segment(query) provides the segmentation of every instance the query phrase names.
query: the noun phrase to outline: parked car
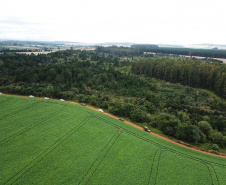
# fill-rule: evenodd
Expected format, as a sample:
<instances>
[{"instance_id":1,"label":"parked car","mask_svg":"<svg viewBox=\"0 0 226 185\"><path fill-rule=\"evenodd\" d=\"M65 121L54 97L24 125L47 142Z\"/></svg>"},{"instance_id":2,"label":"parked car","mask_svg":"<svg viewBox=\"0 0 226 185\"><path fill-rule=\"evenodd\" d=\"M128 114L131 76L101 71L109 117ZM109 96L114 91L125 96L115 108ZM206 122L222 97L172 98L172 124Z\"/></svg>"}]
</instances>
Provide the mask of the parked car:
<instances>
[{"instance_id":1,"label":"parked car","mask_svg":"<svg viewBox=\"0 0 226 185\"><path fill-rule=\"evenodd\" d=\"M145 125L144 130L144 131L149 132L151 132L151 130L147 127Z\"/></svg>"},{"instance_id":2,"label":"parked car","mask_svg":"<svg viewBox=\"0 0 226 185\"><path fill-rule=\"evenodd\" d=\"M99 109L100 112L105 112L101 109Z\"/></svg>"},{"instance_id":3,"label":"parked car","mask_svg":"<svg viewBox=\"0 0 226 185\"><path fill-rule=\"evenodd\" d=\"M82 106L86 106L86 104L85 103L81 103Z\"/></svg>"},{"instance_id":4,"label":"parked car","mask_svg":"<svg viewBox=\"0 0 226 185\"><path fill-rule=\"evenodd\" d=\"M124 119L120 117L119 119L120 121L124 121Z\"/></svg>"}]
</instances>

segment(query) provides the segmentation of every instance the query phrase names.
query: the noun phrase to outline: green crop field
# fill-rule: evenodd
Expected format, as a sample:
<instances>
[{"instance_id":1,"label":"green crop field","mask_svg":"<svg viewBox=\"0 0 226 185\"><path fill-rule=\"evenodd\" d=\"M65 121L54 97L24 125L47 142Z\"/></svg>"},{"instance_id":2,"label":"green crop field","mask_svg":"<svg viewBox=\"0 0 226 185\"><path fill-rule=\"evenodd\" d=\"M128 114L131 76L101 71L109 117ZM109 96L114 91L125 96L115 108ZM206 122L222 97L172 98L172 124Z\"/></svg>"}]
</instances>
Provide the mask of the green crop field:
<instances>
[{"instance_id":1,"label":"green crop field","mask_svg":"<svg viewBox=\"0 0 226 185\"><path fill-rule=\"evenodd\" d=\"M179 146L159 138L101 113L85 107L67 102L62 102L54 100L35 99L5 95L0 95L0 184L91 184L143 184L206 184L226 184L226 158L205 154Z\"/></svg>"}]
</instances>

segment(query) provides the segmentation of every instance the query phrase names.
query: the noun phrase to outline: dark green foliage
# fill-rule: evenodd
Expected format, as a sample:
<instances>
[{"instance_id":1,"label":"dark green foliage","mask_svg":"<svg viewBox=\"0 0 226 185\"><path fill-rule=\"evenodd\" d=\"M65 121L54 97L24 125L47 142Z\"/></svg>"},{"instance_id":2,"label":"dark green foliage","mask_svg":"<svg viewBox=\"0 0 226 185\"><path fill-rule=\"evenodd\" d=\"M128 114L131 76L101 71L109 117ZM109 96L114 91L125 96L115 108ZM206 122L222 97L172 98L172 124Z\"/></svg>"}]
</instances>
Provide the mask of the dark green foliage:
<instances>
[{"instance_id":1,"label":"dark green foliage","mask_svg":"<svg viewBox=\"0 0 226 185\"><path fill-rule=\"evenodd\" d=\"M215 92L220 96L226 98L226 64L216 64L218 63L211 64L201 61L197 60L191 61L193 60L180 60L176 61L168 58L163 58L156 60L157 59L152 59L140 60L132 64L132 72L136 74L147 75L147 76L156 78L174 83L179 83L193 87L197 87L206 89L211 90Z\"/></svg>"},{"instance_id":2,"label":"dark green foliage","mask_svg":"<svg viewBox=\"0 0 226 185\"><path fill-rule=\"evenodd\" d=\"M206 138L206 136L200 131L202 130L199 130L197 126L193 125L186 125L188 126L184 127L184 132L186 135L187 140L191 142L203 142L201 143L205 142Z\"/></svg>"},{"instance_id":3,"label":"dark green foliage","mask_svg":"<svg viewBox=\"0 0 226 185\"><path fill-rule=\"evenodd\" d=\"M122 117L126 117L137 123L144 123L160 129L164 133L185 141L196 142L204 142L206 138L211 141L215 141L215 134L209 135L209 130L197 125L201 121L207 121L213 129L220 133L224 133L226 129L226 107L225 103L203 91L189 87L177 85L147 77L148 76L154 77L162 79L167 78L173 82L186 81L183 83L192 82L189 78L194 79L193 76L198 77L192 72L193 66L198 71L207 71L200 74L209 74L209 70L214 71L214 82L220 74L217 70L223 71L223 67L214 64L204 63L200 64L200 61L173 61L166 59L156 58L154 61L149 59L131 64L131 58L127 60L112 54L112 51L122 51L128 57L127 50L134 49L130 48L111 47L103 49L110 50L110 54L103 54L103 52L91 51L69 50L52 53L45 55L30 55L9 53L0 55L0 91L7 93L38 96L42 97L46 96L60 99L75 100L83 103L87 103L107 110L113 114ZM203 79L201 84L209 85L208 75L204 75L201 79ZM217 140L220 146L226 147L223 137ZM132 66L132 72L140 75L132 74L130 70ZM224 80L222 77L220 86ZM217 85L212 84L213 88Z\"/></svg>"},{"instance_id":4,"label":"dark green foliage","mask_svg":"<svg viewBox=\"0 0 226 185\"><path fill-rule=\"evenodd\" d=\"M140 56L144 54L143 50L135 49L129 47L125 47L111 46L109 47L97 46L96 49L97 52L101 52L109 54L113 54L121 57L126 56L132 57L133 56Z\"/></svg>"},{"instance_id":5,"label":"dark green foliage","mask_svg":"<svg viewBox=\"0 0 226 185\"><path fill-rule=\"evenodd\" d=\"M209 136L213 143L221 144L223 137L222 133L221 132L213 131L209 134Z\"/></svg>"},{"instance_id":6,"label":"dark green foliage","mask_svg":"<svg viewBox=\"0 0 226 185\"><path fill-rule=\"evenodd\" d=\"M148 44L133 44L135 45L131 45L131 48L139 49L143 49L148 51L150 49L159 48L159 46L158 45Z\"/></svg>"},{"instance_id":7,"label":"dark green foliage","mask_svg":"<svg viewBox=\"0 0 226 185\"><path fill-rule=\"evenodd\" d=\"M212 128L210 124L206 121L200 121L198 124L199 129L207 136L208 136L210 131Z\"/></svg>"},{"instance_id":8,"label":"dark green foliage","mask_svg":"<svg viewBox=\"0 0 226 185\"><path fill-rule=\"evenodd\" d=\"M213 150L218 151L219 151L220 148L219 147L217 144L213 144L212 147Z\"/></svg>"},{"instance_id":9,"label":"dark green foliage","mask_svg":"<svg viewBox=\"0 0 226 185\"><path fill-rule=\"evenodd\" d=\"M153 52L157 53L172 54L180 55L197 56L205 57L218 58L226 58L226 51L224 50L218 50L204 49L200 49L184 48L180 48L162 47L157 47L155 46L151 47L147 47L144 45L134 45L137 46L133 48L138 48L142 49L146 52Z\"/></svg>"}]
</instances>

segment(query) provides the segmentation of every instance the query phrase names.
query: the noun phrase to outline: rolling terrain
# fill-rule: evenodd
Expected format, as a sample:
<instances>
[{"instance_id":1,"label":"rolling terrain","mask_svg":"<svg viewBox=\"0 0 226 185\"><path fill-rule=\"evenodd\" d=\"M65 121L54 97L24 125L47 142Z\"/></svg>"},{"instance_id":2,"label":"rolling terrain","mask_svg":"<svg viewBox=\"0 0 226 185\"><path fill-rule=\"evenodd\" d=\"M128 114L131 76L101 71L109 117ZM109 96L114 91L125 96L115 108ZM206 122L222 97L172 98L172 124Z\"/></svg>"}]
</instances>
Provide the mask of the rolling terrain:
<instances>
[{"instance_id":1,"label":"rolling terrain","mask_svg":"<svg viewBox=\"0 0 226 185\"><path fill-rule=\"evenodd\" d=\"M0 184L182 184L222 184L226 184L225 180L226 168L226 159L202 153L179 146L140 130L132 126L103 114L83 106L70 103L53 100L30 99L23 97L18 97L6 95L0 95Z\"/></svg>"}]
</instances>

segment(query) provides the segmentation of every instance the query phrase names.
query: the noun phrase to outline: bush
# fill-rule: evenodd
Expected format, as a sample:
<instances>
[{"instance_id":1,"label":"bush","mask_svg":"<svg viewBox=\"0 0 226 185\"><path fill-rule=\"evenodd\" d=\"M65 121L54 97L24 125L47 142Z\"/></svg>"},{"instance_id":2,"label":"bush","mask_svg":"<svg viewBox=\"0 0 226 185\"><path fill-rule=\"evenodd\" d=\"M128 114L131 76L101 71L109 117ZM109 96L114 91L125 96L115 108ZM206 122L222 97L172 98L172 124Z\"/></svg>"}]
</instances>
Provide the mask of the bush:
<instances>
[{"instance_id":1,"label":"bush","mask_svg":"<svg viewBox=\"0 0 226 185\"><path fill-rule=\"evenodd\" d=\"M219 151L220 148L219 147L217 144L213 144L212 147L213 150L218 151Z\"/></svg>"},{"instance_id":2,"label":"bush","mask_svg":"<svg viewBox=\"0 0 226 185\"><path fill-rule=\"evenodd\" d=\"M200 121L198 124L199 129L206 135L208 135L210 130L212 129L211 125L206 121Z\"/></svg>"},{"instance_id":3,"label":"bush","mask_svg":"<svg viewBox=\"0 0 226 185\"><path fill-rule=\"evenodd\" d=\"M222 141L221 143L222 147L226 148L226 136L223 136Z\"/></svg>"},{"instance_id":4,"label":"bush","mask_svg":"<svg viewBox=\"0 0 226 185\"><path fill-rule=\"evenodd\" d=\"M223 136L221 132L213 131L212 134L211 132L209 136L212 141L213 142L219 144L220 144L223 138Z\"/></svg>"},{"instance_id":5,"label":"bush","mask_svg":"<svg viewBox=\"0 0 226 185\"><path fill-rule=\"evenodd\" d=\"M205 134L196 126L192 125L187 125L185 126L184 127L184 132L186 136L186 140L188 141L198 143L196 142L201 142L201 143L205 142L206 138Z\"/></svg>"}]
</instances>

